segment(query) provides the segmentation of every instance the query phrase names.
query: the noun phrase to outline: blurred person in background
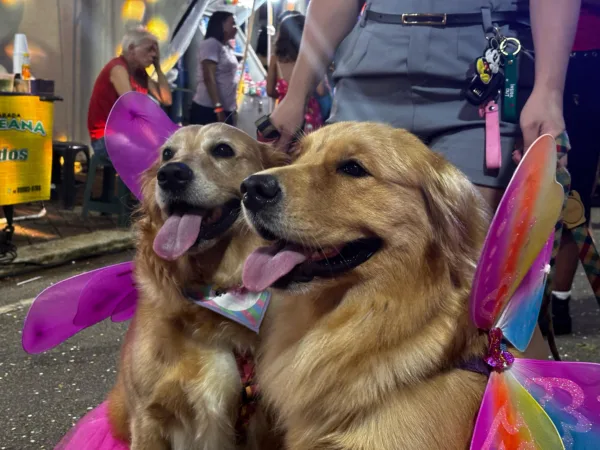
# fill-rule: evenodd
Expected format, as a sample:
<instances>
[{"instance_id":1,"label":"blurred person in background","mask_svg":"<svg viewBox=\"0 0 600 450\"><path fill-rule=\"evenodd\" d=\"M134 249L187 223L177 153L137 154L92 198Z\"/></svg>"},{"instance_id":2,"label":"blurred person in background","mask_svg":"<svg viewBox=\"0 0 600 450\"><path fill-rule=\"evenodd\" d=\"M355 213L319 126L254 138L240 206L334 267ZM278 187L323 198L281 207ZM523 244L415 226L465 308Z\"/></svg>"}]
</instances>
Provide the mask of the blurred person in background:
<instances>
[{"instance_id":1,"label":"blurred person in background","mask_svg":"<svg viewBox=\"0 0 600 450\"><path fill-rule=\"evenodd\" d=\"M236 37L237 29L233 16L230 12L218 11L213 13L208 22L206 34L198 49L198 82L190 113L189 123L203 125L216 122L225 122L234 126L236 122L238 75L237 77L238 62L233 49L228 42Z\"/></svg>"},{"instance_id":2,"label":"blurred person in background","mask_svg":"<svg viewBox=\"0 0 600 450\"><path fill-rule=\"evenodd\" d=\"M588 226L591 218L591 204L593 192L596 186L600 147L596 133L600 123L600 22L600 0L583 0L577 31L568 66L564 98L564 116L572 150L568 156L568 169L571 175L571 192L569 200L571 213L565 219L560 250L556 259L556 273L553 284L552 303L552 318L555 335L572 334L572 320L570 312L571 289L578 265L581 250L584 246L582 239L588 235L581 232L583 226ZM540 324L543 333L548 333L548 323L541 317ZM599 287L592 286L596 291ZM574 220L571 224L570 217Z\"/></svg>"},{"instance_id":3,"label":"blurred person in background","mask_svg":"<svg viewBox=\"0 0 600 450\"><path fill-rule=\"evenodd\" d=\"M267 26L262 26L258 32L258 37L257 42L256 53L265 71L268 71L268 43L269 39L268 30Z\"/></svg>"},{"instance_id":4,"label":"blurred person in background","mask_svg":"<svg viewBox=\"0 0 600 450\"><path fill-rule=\"evenodd\" d=\"M305 16L301 14L294 14L286 17L281 21L275 43L275 53L271 60L271 66L267 78L267 94L281 102L288 92L288 86L299 52L305 20ZM324 119L318 98L330 98L327 84L324 79L318 85L315 90L309 97L306 103L304 118L304 132L314 131L322 126Z\"/></svg>"},{"instance_id":5,"label":"blurred person in background","mask_svg":"<svg viewBox=\"0 0 600 450\"><path fill-rule=\"evenodd\" d=\"M131 91L135 91L145 94L151 94L157 101L166 106L171 105L172 100L171 91L167 80L161 69L158 43L155 36L142 28L137 28L126 32L122 40L122 54L108 62L101 71L96 80L93 89L88 111L88 130L94 152L104 157L108 157L104 140L104 134L107 118L114 104L121 95ZM146 68L154 65L157 76L157 81L152 80L146 72Z\"/></svg>"},{"instance_id":6,"label":"blurred person in background","mask_svg":"<svg viewBox=\"0 0 600 450\"><path fill-rule=\"evenodd\" d=\"M309 4L301 48L289 85L288 93L271 114L271 122L282 135L279 145L285 149L304 121L303 108L335 55L335 88L330 123L348 120L382 122L411 131L465 173L478 188L491 207L495 209L516 167L512 160L514 148L527 148L539 136L546 133L557 136L565 130L563 115L563 94L566 71L579 13L580 0L535 0L523 1L503 0L450 2L441 0L371 0L312 0ZM464 91L469 86L476 60L482 57L491 44L495 24L501 35L496 37L496 44L504 37L517 37L522 44L518 87L516 120L510 121L500 120L501 167L495 170L488 170L485 165L486 145L486 121L480 115L480 108L465 101ZM535 49L535 70L524 49ZM500 94L499 107L504 108Z\"/></svg>"}]
</instances>

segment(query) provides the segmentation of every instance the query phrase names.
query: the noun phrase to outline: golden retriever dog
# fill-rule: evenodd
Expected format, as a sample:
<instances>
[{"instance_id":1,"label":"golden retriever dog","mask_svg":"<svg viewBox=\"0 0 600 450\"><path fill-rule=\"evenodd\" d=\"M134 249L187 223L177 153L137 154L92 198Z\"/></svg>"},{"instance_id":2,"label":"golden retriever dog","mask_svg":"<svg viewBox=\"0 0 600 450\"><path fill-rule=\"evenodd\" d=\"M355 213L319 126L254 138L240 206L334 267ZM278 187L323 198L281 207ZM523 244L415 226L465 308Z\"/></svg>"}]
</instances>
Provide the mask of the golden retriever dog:
<instances>
[{"instance_id":1,"label":"golden retriever dog","mask_svg":"<svg viewBox=\"0 0 600 450\"><path fill-rule=\"evenodd\" d=\"M140 220L136 223L137 246L135 277L139 293L137 309L123 346L117 382L109 396L109 416L115 435L131 443L131 450L186 449L225 450L232 449L273 448L265 415L259 410L252 417L243 436L236 434L236 423L242 399L242 380L235 356L257 351L258 334L212 311L199 306L187 299L183 293L212 285L224 291L240 288L243 263L247 255L264 241L250 232L240 213L240 184L248 176L263 169L283 164L285 157L265 144L260 144L238 129L222 124L182 127L171 136L160 150L160 159L143 176L143 197Z\"/></svg>"},{"instance_id":2,"label":"golden retriever dog","mask_svg":"<svg viewBox=\"0 0 600 450\"><path fill-rule=\"evenodd\" d=\"M474 272L489 221L485 203L469 180L458 170L408 132L373 123L338 123L310 134L300 142L300 157L292 166L270 169L249 177L242 186L244 215L256 231L275 244L255 251L245 263L243 284L253 291L272 286L281 290L271 303L268 326L263 328L262 349L258 370L263 397L274 410L284 432L286 448L293 450L340 449L364 450L467 449L487 380L484 369L475 369L486 351L487 337L469 321L468 302Z\"/></svg>"}]
</instances>

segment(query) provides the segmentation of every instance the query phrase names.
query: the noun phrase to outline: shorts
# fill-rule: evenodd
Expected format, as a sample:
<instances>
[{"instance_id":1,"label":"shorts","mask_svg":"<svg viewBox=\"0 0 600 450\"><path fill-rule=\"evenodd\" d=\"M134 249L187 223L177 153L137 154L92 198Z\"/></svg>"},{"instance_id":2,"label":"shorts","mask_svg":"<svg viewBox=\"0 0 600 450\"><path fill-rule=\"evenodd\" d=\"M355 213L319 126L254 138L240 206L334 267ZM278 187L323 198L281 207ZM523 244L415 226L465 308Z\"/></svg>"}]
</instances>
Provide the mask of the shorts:
<instances>
[{"instance_id":1,"label":"shorts","mask_svg":"<svg viewBox=\"0 0 600 450\"><path fill-rule=\"evenodd\" d=\"M192 103L190 111L189 124L201 125L205 125L218 122L217 115L212 108L203 106L193 102ZM225 123L234 126L236 125L236 111L224 111L225 116L226 118Z\"/></svg>"},{"instance_id":2,"label":"shorts","mask_svg":"<svg viewBox=\"0 0 600 450\"><path fill-rule=\"evenodd\" d=\"M501 122L502 165L498 171L488 171L485 167L485 121L480 117L478 108L465 101L464 91L475 72L474 63L484 53L487 43L483 25L451 27L405 26L367 21L363 26L357 25L338 50L336 61L334 102L329 122L351 121L371 121L387 123L395 127L407 129L421 138L432 150L440 152L452 163L464 172L474 184L505 189L516 167L512 160L512 152L522 139L519 124ZM519 58L518 110L521 110L531 91L534 76L533 61L522 52ZM525 49L533 49L530 29L524 25L514 26L504 25L500 29L504 36L517 36Z\"/></svg>"},{"instance_id":3,"label":"shorts","mask_svg":"<svg viewBox=\"0 0 600 450\"><path fill-rule=\"evenodd\" d=\"M108 154L105 142L105 138L103 137L101 138L96 140L92 140L91 142L91 146L95 154L101 157L110 161L110 158Z\"/></svg>"}]
</instances>

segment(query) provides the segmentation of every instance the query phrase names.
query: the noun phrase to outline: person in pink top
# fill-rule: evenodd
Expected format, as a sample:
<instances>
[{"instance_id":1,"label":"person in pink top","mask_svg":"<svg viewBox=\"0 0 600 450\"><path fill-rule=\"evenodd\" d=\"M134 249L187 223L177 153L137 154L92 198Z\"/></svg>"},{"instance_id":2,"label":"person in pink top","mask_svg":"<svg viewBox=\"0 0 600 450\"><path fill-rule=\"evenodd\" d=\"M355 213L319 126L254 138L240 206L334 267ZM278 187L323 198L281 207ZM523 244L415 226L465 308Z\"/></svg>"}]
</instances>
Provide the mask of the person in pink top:
<instances>
[{"instance_id":1,"label":"person in pink top","mask_svg":"<svg viewBox=\"0 0 600 450\"><path fill-rule=\"evenodd\" d=\"M305 22L305 16L296 12L285 16L280 25L275 44L275 54L272 58L267 77L267 94L279 102L283 100L288 92L289 81L297 60ZM322 80L318 85L313 94L308 97L305 108L304 117L303 132L308 133L321 127L324 121L321 108L316 96L325 96L327 88Z\"/></svg>"},{"instance_id":2,"label":"person in pink top","mask_svg":"<svg viewBox=\"0 0 600 450\"><path fill-rule=\"evenodd\" d=\"M600 148L597 138L597 129L600 123L600 0L583 0L575 40L569 62L564 93L564 116L567 130L572 148L568 156L568 169L571 175L571 204L583 210L575 214L585 213L585 223L590 221L591 199L596 185ZM560 251L556 260L556 274L553 287L552 304L552 318L555 335L572 334L572 321L569 309L573 279L577 270L580 249L567 225L564 229ZM547 332L548 324L541 318L540 323L543 332ZM576 222L572 224L574 230L578 226Z\"/></svg>"}]
</instances>

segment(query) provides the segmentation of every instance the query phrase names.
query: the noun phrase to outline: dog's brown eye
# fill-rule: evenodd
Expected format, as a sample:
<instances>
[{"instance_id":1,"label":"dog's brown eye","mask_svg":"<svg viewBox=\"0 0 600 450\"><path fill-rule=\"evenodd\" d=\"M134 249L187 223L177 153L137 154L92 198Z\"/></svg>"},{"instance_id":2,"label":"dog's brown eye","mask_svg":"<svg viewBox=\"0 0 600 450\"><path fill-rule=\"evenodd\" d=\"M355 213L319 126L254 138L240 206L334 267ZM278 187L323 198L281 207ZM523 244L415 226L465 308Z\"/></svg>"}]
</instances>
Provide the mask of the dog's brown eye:
<instances>
[{"instance_id":1,"label":"dog's brown eye","mask_svg":"<svg viewBox=\"0 0 600 450\"><path fill-rule=\"evenodd\" d=\"M359 163L353 160L348 160L350 161L345 161L339 164L337 170L338 172L354 177L365 177L370 175Z\"/></svg>"},{"instance_id":2,"label":"dog's brown eye","mask_svg":"<svg viewBox=\"0 0 600 450\"><path fill-rule=\"evenodd\" d=\"M235 156L234 150L228 145L226 144L218 144L213 148L211 152L214 157L219 158L230 158Z\"/></svg>"},{"instance_id":3,"label":"dog's brown eye","mask_svg":"<svg viewBox=\"0 0 600 450\"><path fill-rule=\"evenodd\" d=\"M169 149L168 147L163 150L162 155L163 161L167 161L173 158L174 154L174 152L170 147Z\"/></svg>"}]
</instances>

